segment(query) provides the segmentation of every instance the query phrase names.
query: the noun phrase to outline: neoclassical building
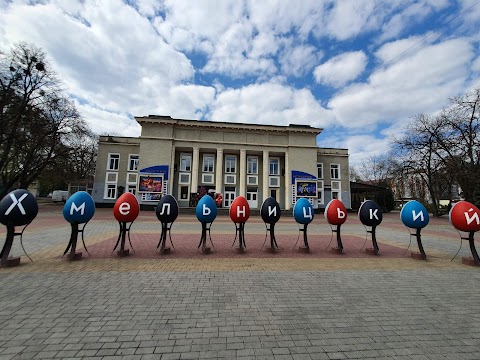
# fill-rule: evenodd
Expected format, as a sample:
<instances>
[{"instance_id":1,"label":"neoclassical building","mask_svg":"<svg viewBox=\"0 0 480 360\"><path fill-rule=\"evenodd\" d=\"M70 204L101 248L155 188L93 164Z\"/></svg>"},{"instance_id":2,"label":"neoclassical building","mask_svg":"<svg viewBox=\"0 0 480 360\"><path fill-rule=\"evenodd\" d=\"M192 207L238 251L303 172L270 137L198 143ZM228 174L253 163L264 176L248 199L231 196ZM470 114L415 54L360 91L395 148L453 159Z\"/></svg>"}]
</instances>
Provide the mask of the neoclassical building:
<instances>
[{"instance_id":1,"label":"neoclassical building","mask_svg":"<svg viewBox=\"0 0 480 360\"><path fill-rule=\"evenodd\" d=\"M193 207L201 196L208 193L215 198L219 206L228 207L238 195L244 196L252 209L259 209L266 198L274 197L283 209L292 209L298 197L307 197L315 208L323 208L333 198L339 198L347 208L351 207L349 180L348 149L318 148L317 137L323 130L306 125L279 126L175 119L168 116L149 116L134 118L143 127L139 138L110 136L100 136L96 172L92 196L97 204L113 204L121 193L128 191L136 195L141 204L155 205L163 194L172 194L177 200L180 207Z\"/></svg>"}]
</instances>

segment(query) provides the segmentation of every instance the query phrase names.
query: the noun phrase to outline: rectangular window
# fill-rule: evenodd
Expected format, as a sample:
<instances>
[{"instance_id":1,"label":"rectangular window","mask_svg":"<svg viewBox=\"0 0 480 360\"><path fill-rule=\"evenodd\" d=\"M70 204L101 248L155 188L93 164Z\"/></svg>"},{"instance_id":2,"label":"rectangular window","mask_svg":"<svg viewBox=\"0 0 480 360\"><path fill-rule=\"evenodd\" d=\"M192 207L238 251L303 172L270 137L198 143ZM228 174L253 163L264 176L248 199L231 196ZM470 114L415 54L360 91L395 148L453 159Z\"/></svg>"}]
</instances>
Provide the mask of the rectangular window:
<instances>
[{"instance_id":1,"label":"rectangular window","mask_svg":"<svg viewBox=\"0 0 480 360\"><path fill-rule=\"evenodd\" d=\"M131 193L135 195L137 191L137 173L127 173L126 186L126 191Z\"/></svg>"},{"instance_id":2,"label":"rectangular window","mask_svg":"<svg viewBox=\"0 0 480 360\"><path fill-rule=\"evenodd\" d=\"M258 176L256 175L248 175L247 178L247 185L258 185Z\"/></svg>"},{"instance_id":3,"label":"rectangular window","mask_svg":"<svg viewBox=\"0 0 480 360\"><path fill-rule=\"evenodd\" d=\"M214 175L212 174L202 174L202 183L207 184L213 184L214 182Z\"/></svg>"},{"instance_id":4,"label":"rectangular window","mask_svg":"<svg viewBox=\"0 0 480 360\"><path fill-rule=\"evenodd\" d=\"M188 186L181 186L180 189L180 199L185 200L189 199L188 198Z\"/></svg>"},{"instance_id":5,"label":"rectangular window","mask_svg":"<svg viewBox=\"0 0 480 360\"><path fill-rule=\"evenodd\" d=\"M317 183L317 195L318 203L320 204L324 204L324 184L323 180L319 180Z\"/></svg>"},{"instance_id":6,"label":"rectangular window","mask_svg":"<svg viewBox=\"0 0 480 360\"><path fill-rule=\"evenodd\" d=\"M109 153L108 155L108 159L107 170L119 171L119 166L120 154L116 153Z\"/></svg>"},{"instance_id":7,"label":"rectangular window","mask_svg":"<svg viewBox=\"0 0 480 360\"><path fill-rule=\"evenodd\" d=\"M179 184L190 184L190 173L180 173L179 176Z\"/></svg>"},{"instance_id":8,"label":"rectangular window","mask_svg":"<svg viewBox=\"0 0 480 360\"><path fill-rule=\"evenodd\" d=\"M226 175L225 176L225 184L236 184L236 175L228 174Z\"/></svg>"},{"instance_id":9,"label":"rectangular window","mask_svg":"<svg viewBox=\"0 0 480 360\"><path fill-rule=\"evenodd\" d=\"M337 199L341 200L341 182L339 181L332 181L331 183L332 195L332 199Z\"/></svg>"},{"instance_id":10,"label":"rectangular window","mask_svg":"<svg viewBox=\"0 0 480 360\"><path fill-rule=\"evenodd\" d=\"M214 155L209 154L205 154L203 157L203 172L210 172L210 173L214 172Z\"/></svg>"},{"instance_id":11,"label":"rectangular window","mask_svg":"<svg viewBox=\"0 0 480 360\"><path fill-rule=\"evenodd\" d=\"M279 159L277 158L270 158L269 161L269 175L274 176L278 176L279 174Z\"/></svg>"},{"instance_id":12,"label":"rectangular window","mask_svg":"<svg viewBox=\"0 0 480 360\"><path fill-rule=\"evenodd\" d=\"M190 172L191 170L191 158L192 160L191 154L181 154L180 159L180 171L185 172Z\"/></svg>"},{"instance_id":13,"label":"rectangular window","mask_svg":"<svg viewBox=\"0 0 480 360\"><path fill-rule=\"evenodd\" d=\"M231 155L227 155L225 158L225 173L236 173L236 156Z\"/></svg>"},{"instance_id":14,"label":"rectangular window","mask_svg":"<svg viewBox=\"0 0 480 360\"><path fill-rule=\"evenodd\" d=\"M114 172L107 172L106 174L105 187L104 198L107 199L115 199L117 196L117 187L118 173Z\"/></svg>"},{"instance_id":15,"label":"rectangular window","mask_svg":"<svg viewBox=\"0 0 480 360\"><path fill-rule=\"evenodd\" d=\"M323 179L323 163L317 163L317 179Z\"/></svg>"},{"instance_id":16,"label":"rectangular window","mask_svg":"<svg viewBox=\"0 0 480 360\"><path fill-rule=\"evenodd\" d=\"M134 154L130 154L129 156L128 171L137 171L138 169L139 155Z\"/></svg>"},{"instance_id":17,"label":"rectangular window","mask_svg":"<svg viewBox=\"0 0 480 360\"><path fill-rule=\"evenodd\" d=\"M269 187L280 187L280 177L278 176L270 176L269 179Z\"/></svg>"},{"instance_id":18,"label":"rectangular window","mask_svg":"<svg viewBox=\"0 0 480 360\"><path fill-rule=\"evenodd\" d=\"M340 179L340 165L338 164L332 164L330 165L331 179Z\"/></svg>"},{"instance_id":19,"label":"rectangular window","mask_svg":"<svg viewBox=\"0 0 480 360\"><path fill-rule=\"evenodd\" d=\"M258 157L248 157L247 160L247 174L251 175L255 175L258 174Z\"/></svg>"}]
</instances>

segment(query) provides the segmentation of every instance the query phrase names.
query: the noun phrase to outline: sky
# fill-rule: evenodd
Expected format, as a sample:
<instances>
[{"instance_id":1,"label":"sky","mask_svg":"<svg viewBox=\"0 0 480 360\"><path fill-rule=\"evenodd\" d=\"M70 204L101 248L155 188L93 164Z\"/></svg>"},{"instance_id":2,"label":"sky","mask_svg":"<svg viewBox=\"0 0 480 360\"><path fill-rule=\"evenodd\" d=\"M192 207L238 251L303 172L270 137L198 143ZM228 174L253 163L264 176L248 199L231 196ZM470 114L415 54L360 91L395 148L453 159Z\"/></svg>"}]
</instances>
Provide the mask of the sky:
<instances>
[{"instance_id":1,"label":"sky","mask_svg":"<svg viewBox=\"0 0 480 360\"><path fill-rule=\"evenodd\" d=\"M448 99L480 86L480 0L348 0L335 1L305 0L217 0L164 0L126 0L71 1L67 0L20 1L0 0L0 50L7 51L12 44L22 41L34 44L43 49L82 116L96 133L126 136L140 136L141 128L133 116L164 115L176 118L276 125L305 124L324 129L317 139L318 146L348 148L351 164L356 165L372 156L387 153L391 136L400 134L403 128L416 114L437 112L448 104Z\"/></svg>"}]
</instances>

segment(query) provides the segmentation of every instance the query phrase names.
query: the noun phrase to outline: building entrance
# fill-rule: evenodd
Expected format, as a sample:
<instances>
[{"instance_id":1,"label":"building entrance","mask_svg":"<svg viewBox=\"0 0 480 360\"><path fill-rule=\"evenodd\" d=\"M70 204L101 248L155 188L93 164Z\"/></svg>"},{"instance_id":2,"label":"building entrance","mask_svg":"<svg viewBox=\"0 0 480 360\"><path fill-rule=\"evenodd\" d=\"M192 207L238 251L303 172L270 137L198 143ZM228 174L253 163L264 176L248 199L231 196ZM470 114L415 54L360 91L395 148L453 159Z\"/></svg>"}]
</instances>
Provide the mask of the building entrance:
<instances>
[{"instance_id":1,"label":"building entrance","mask_svg":"<svg viewBox=\"0 0 480 360\"><path fill-rule=\"evenodd\" d=\"M249 191L246 194L246 198L250 208L257 208L258 206L258 194L257 192Z\"/></svg>"},{"instance_id":2,"label":"building entrance","mask_svg":"<svg viewBox=\"0 0 480 360\"><path fill-rule=\"evenodd\" d=\"M235 187L227 187L225 188L224 199L224 207L229 208L233 202L236 196L236 194Z\"/></svg>"}]
</instances>

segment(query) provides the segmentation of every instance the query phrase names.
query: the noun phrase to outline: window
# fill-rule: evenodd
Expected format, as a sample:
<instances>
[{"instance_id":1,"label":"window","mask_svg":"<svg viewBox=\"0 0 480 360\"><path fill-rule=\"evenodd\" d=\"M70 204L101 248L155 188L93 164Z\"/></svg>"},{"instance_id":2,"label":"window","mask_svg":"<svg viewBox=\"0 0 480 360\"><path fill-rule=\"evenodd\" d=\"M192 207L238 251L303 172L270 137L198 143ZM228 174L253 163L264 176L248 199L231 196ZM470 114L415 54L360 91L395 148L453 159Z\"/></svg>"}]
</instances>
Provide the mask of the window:
<instances>
[{"instance_id":1,"label":"window","mask_svg":"<svg viewBox=\"0 0 480 360\"><path fill-rule=\"evenodd\" d=\"M225 173L236 173L236 156L228 155L225 158Z\"/></svg>"},{"instance_id":2,"label":"window","mask_svg":"<svg viewBox=\"0 0 480 360\"><path fill-rule=\"evenodd\" d=\"M340 165L338 164L331 164L330 167L331 179L340 179Z\"/></svg>"},{"instance_id":3,"label":"window","mask_svg":"<svg viewBox=\"0 0 480 360\"><path fill-rule=\"evenodd\" d=\"M180 173L179 176L179 184L190 184L190 173Z\"/></svg>"},{"instance_id":4,"label":"window","mask_svg":"<svg viewBox=\"0 0 480 360\"><path fill-rule=\"evenodd\" d=\"M341 200L341 182L339 181L332 181L331 183L332 195L332 199L337 199Z\"/></svg>"},{"instance_id":5,"label":"window","mask_svg":"<svg viewBox=\"0 0 480 360\"><path fill-rule=\"evenodd\" d=\"M212 174L202 174L202 183L209 184L213 184L214 182L214 175Z\"/></svg>"},{"instance_id":6,"label":"window","mask_svg":"<svg viewBox=\"0 0 480 360\"><path fill-rule=\"evenodd\" d=\"M247 174L251 175L255 175L258 174L258 157L248 157L247 160Z\"/></svg>"},{"instance_id":7,"label":"window","mask_svg":"<svg viewBox=\"0 0 480 360\"><path fill-rule=\"evenodd\" d=\"M118 173L114 172L107 172L106 174L105 187L104 198L107 199L115 199L117 196L117 185Z\"/></svg>"},{"instance_id":8,"label":"window","mask_svg":"<svg viewBox=\"0 0 480 360\"><path fill-rule=\"evenodd\" d=\"M226 174L225 177L225 184L236 184L236 175L232 174Z\"/></svg>"},{"instance_id":9,"label":"window","mask_svg":"<svg viewBox=\"0 0 480 360\"><path fill-rule=\"evenodd\" d=\"M317 179L323 179L323 163L317 163Z\"/></svg>"},{"instance_id":10,"label":"window","mask_svg":"<svg viewBox=\"0 0 480 360\"><path fill-rule=\"evenodd\" d=\"M126 191L131 193L135 195L137 191L137 173L127 173L126 186Z\"/></svg>"},{"instance_id":11,"label":"window","mask_svg":"<svg viewBox=\"0 0 480 360\"><path fill-rule=\"evenodd\" d=\"M130 154L129 156L128 171L137 171L138 169L139 155L134 154Z\"/></svg>"},{"instance_id":12,"label":"window","mask_svg":"<svg viewBox=\"0 0 480 360\"><path fill-rule=\"evenodd\" d=\"M188 186L181 186L180 189L180 199L185 200L189 199L188 198Z\"/></svg>"},{"instance_id":13,"label":"window","mask_svg":"<svg viewBox=\"0 0 480 360\"><path fill-rule=\"evenodd\" d=\"M108 159L107 170L112 170L117 171L119 170L119 166L120 154L110 153L108 155Z\"/></svg>"},{"instance_id":14,"label":"window","mask_svg":"<svg viewBox=\"0 0 480 360\"><path fill-rule=\"evenodd\" d=\"M269 187L280 187L280 177L278 176L270 176L269 179Z\"/></svg>"},{"instance_id":15,"label":"window","mask_svg":"<svg viewBox=\"0 0 480 360\"><path fill-rule=\"evenodd\" d=\"M211 173L214 172L214 155L209 154L205 154L203 157L203 172L207 172Z\"/></svg>"},{"instance_id":16,"label":"window","mask_svg":"<svg viewBox=\"0 0 480 360\"><path fill-rule=\"evenodd\" d=\"M180 159L180 171L185 172L190 172L191 170L191 154L181 154Z\"/></svg>"},{"instance_id":17,"label":"window","mask_svg":"<svg viewBox=\"0 0 480 360\"><path fill-rule=\"evenodd\" d=\"M319 180L317 184L317 195L318 203L320 204L324 204L324 184L323 180Z\"/></svg>"},{"instance_id":18,"label":"window","mask_svg":"<svg viewBox=\"0 0 480 360\"><path fill-rule=\"evenodd\" d=\"M269 161L269 175L278 176L279 174L279 159L277 158L270 158Z\"/></svg>"},{"instance_id":19,"label":"window","mask_svg":"<svg viewBox=\"0 0 480 360\"><path fill-rule=\"evenodd\" d=\"M258 176L256 175L247 175L247 185L258 185Z\"/></svg>"}]
</instances>

